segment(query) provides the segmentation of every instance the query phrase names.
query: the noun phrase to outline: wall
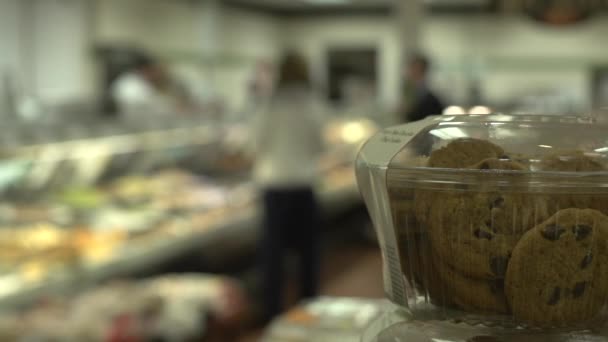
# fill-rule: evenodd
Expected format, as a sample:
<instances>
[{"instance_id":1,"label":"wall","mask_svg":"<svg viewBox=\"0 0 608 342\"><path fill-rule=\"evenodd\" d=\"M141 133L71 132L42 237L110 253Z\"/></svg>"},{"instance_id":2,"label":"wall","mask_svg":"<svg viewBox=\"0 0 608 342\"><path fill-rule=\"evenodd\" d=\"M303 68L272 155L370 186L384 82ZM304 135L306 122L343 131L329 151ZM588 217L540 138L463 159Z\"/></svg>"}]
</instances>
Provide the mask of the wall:
<instances>
[{"instance_id":1,"label":"wall","mask_svg":"<svg viewBox=\"0 0 608 342\"><path fill-rule=\"evenodd\" d=\"M19 0L5 0L0 2L0 42L2 42L2 49L0 49L0 70L11 72L15 72L20 69L21 53L22 47L20 43L20 35L19 31L20 23L20 15Z\"/></svg>"},{"instance_id":2,"label":"wall","mask_svg":"<svg viewBox=\"0 0 608 342\"><path fill-rule=\"evenodd\" d=\"M181 0L168 1L164 0L97 0L96 5L95 43L130 43L148 49L161 52L171 51L234 54L252 56L273 54L277 49L279 30L277 25L278 21L269 15L223 7L212 1L196 2Z\"/></svg>"},{"instance_id":3,"label":"wall","mask_svg":"<svg viewBox=\"0 0 608 342\"><path fill-rule=\"evenodd\" d=\"M25 98L33 98L44 105L50 105L92 95L92 83L87 81L90 76L89 59L87 55L88 33L87 26L89 9L86 1L74 0L2 0L0 4L0 41L2 45L0 52L0 75L5 79L10 78L10 91L14 96L14 105L19 107ZM5 93L7 89L1 89L6 86L4 81L0 83L0 93Z\"/></svg>"},{"instance_id":4,"label":"wall","mask_svg":"<svg viewBox=\"0 0 608 342\"><path fill-rule=\"evenodd\" d=\"M276 61L282 50L281 35L283 28L280 20L269 15L256 12L245 11L237 9L225 8L222 13L220 29L221 33L221 54L229 59L235 59L231 62L220 63L214 73L217 87L219 91L231 110L242 110L246 104L246 95L247 86L256 65L260 61Z\"/></svg>"},{"instance_id":5,"label":"wall","mask_svg":"<svg viewBox=\"0 0 608 342\"><path fill-rule=\"evenodd\" d=\"M97 0L95 10L95 30L94 37L95 43L101 44L106 43L116 43L133 44L152 51L174 50L199 51L201 46L197 21L202 5L180 0L171 1L157 0Z\"/></svg>"},{"instance_id":6,"label":"wall","mask_svg":"<svg viewBox=\"0 0 608 342\"><path fill-rule=\"evenodd\" d=\"M206 87L224 99L231 110L237 110L242 107L245 100L246 83L257 60L264 59L274 60L280 50L279 39L280 29L278 20L268 15L224 7L215 1L194 2L182 0L171 1L161 0L97 0L95 39L95 44L112 43L134 44L161 56L186 77L208 83Z\"/></svg>"},{"instance_id":7,"label":"wall","mask_svg":"<svg viewBox=\"0 0 608 342\"><path fill-rule=\"evenodd\" d=\"M381 103L385 109L395 108L399 100L399 55L398 38L390 17L375 16L300 18L278 19L269 15L219 6L211 0L196 2L184 0L97 0L93 2L76 0L2 0L0 4L0 36L3 46L0 56L0 68L11 68L29 91L51 101L86 96L94 91L95 79L91 65L90 48L99 43L134 43L165 57L173 63L200 74L200 78L224 98L232 109L242 108L245 98L245 87L256 62L263 59L275 60L285 46L301 50L310 60L313 71L320 82L326 79L325 50L331 46L353 47L376 46L379 52L379 77L378 90ZM543 27L525 18L516 16L434 15L429 17L422 30L421 44L435 60L435 71L431 82L453 103L465 103L470 79L480 79L487 102L502 104L535 92L555 91L571 98L578 108L588 107L590 90L589 67L608 60L608 45L601 43L608 33L604 16L572 28L558 29ZM87 8L86 3L94 3L94 9Z\"/></svg>"},{"instance_id":8,"label":"wall","mask_svg":"<svg viewBox=\"0 0 608 342\"><path fill-rule=\"evenodd\" d=\"M444 71L457 70L465 77L480 77L484 87L484 92L488 101L501 103L543 89L564 93L573 98L579 109L589 106L590 81L589 69L592 65L605 63L608 59L608 46L600 43L608 32L605 17L599 17L575 27L561 29L542 26L524 17L518 16L470 16L463 20L441 16L431 18L427 26L425 42L427 49L437 60Z\"/></svg>"},{"instance_id":9,"label":"wall","mask_svg":"<svg viewBox=\"0 0 608 342\"><path fill-rule=\"evenodd\" d=\"M329 47L375 47L378 52L378 92L381 103L387 108L395 107L399 96L398 91L399 79L397 71L399 64L399 48L397 42L397 36L388 18L359 16L350 18L344 17L328 17L292 20L285 22L283 42L288 48L295 49L307 57L317 80L324 84L327 80L326 59L326 52Z\"/></svg>"},{"instance_id":10,"label":"wall","mask_svg":"<svg viewBox=\"0 0 608 342\"><path fill-rule=\"evenodd\" d=\"M89 61L91 52L89 48L90 34L90 9L87 1L73 0L34 0L27 10L29 27L30 31L26 39L29 45L28 54L30 54L32 71L30 91L48 105L70 100L74 100L92 95L94 89L90 77Z\"/></svg>"},{"instance_id":11,"label":"wall","mask_svg":"<svg viewBox=\"0 0 608 342\"><path fill-rule=\"evenodd\" d=\"M0 42L2 42L2 47L0 50L0 116L4 117L11 110L8 97L8 92L13 92L15 89L7 89L7 87L15 88L16 84L14 83L23 78L23 48L19 29L21 22L21 11L19 5L19 0L6 0L0 2Z\"/></svg>"},{"instance_id":12,"label":"wall","mask_svg":"<svg viewBox=\"0 0 608 342\"><path fill-rule=\"evenodd\" d=\"M571 98L577 110L588 108L590 90L589 67L594 64L601 64L608 60L608 46L601 41L608 33L605 17L600 17L572 28L562 29L544 27L522 16L454 15L430 15L422 30L421 46L434 60L435 72L431 81L451 103L466 103L468 96L468 87L472 79L480 79L487 102L500 104L507 103L531 93L545 91L559 93ZM300 19L287 22L285 41L301 50L311 59L320 79L325 78L325 66L324 53L328 46L342 46L373 45L378 47L381 59L379 92L382 103L390 109L400 98L397 90L399 67L398 41L390 17L325 17L318 19Z\"/></svg>"},{"instance_id":13,"label":"wall","mask_svg":"<svg viewBox=\"0 0 608 342\"><path fill-rule=\"evenodd\" d=\"M281 49L279 20L267 15L228 8L223 8L212 1L195 2L183 0L98 0L94 1L74 0L1 0L0 5L0 75L9 74L22 95L32 95L48 105L90 97L98 90L97 71L94 65L93 50L95 46L110 43L137 45L164 58L174 67L202 83L226 101L232 111L244 106L246 85L257 60L263 59L274 60ZM0 82L0 94L4 93L3 82Z\"/></svg>"}]
</instances>

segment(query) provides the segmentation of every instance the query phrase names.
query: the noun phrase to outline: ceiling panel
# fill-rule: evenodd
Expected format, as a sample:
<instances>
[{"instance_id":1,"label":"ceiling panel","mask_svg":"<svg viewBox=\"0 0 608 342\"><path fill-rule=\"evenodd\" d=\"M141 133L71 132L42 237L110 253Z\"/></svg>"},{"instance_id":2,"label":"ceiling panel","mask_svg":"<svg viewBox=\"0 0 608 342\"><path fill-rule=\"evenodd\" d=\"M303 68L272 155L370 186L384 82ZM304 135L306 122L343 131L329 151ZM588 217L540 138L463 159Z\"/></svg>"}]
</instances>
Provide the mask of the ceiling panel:
<instances>
[{"instance_id":1,"label":"ceiling panel","mask_svg":"<svg viewBox=\"0 0 608 342\"><path fill-rule=\"evenodd\" d=\"M379 11L388 12L396 1L417 1L415 0L224 0L224 2L233 5L273 12L280 14L321 14L325 12L349 14L355 12ZM422 0L432 11L456 11L479 10L486 10L492 7L498 0Z\"/></svg>"}]
</instances>

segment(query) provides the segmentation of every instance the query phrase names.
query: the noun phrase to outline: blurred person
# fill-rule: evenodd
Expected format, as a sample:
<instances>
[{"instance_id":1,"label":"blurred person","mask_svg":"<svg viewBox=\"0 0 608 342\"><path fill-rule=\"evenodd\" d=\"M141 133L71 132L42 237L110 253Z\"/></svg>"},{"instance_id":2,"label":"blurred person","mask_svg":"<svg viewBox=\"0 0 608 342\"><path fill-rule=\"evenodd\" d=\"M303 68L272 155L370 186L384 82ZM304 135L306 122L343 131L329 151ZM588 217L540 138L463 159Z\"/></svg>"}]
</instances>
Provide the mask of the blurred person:
<instances>
[{"instance_id":1,"label":"blurred person","mask_svg":"<svg viewBox=\"0 0 608 342\"><path fill-rule=\"evenodd\" d=\"M130 69L125 72L121 75L111 84L110 88L112 98L118 109L119 113L127 117L137 118L142 115L162 115L180 113L184 113L190 104L186 89L182 85L175 81L165 67L157 60L145 54L141 53L135 57Z\"/></svg>"},{"instance_id":2,"label":"blurred person","mask_svg":"<svg viewBox=\"0 0 608 342\"><path fill-rule=\"evenodd\" d=\"M252 78L248 84L248 90L250 101L256 104L264 103L265 101L269 100L272 94L275 75L274 74L274 66L269 60L259 60L256 64Z\"/></svg>"},{"instance_id":3,"label":"blurred person","mask_svg":"<svg viewBox=\"0 0 608 342\"><path fill-rule=\"evenodd\" d=\"M307 298L316 295L318 286L320 217L316 198L312 188L317 176L317 161L323 149L321 131L322 123L318 112L315 108L312 93L312 87L306 62L298 55L289 52L282 60L275 90L267 110L262 111L257 117L255 142L256 162L254 169L254 178L263 189L264 225L261 240L258 248L260 255L264 305L263 321L267 322L282 311L282 304L284 296L284 261L288 251L295 252L298 264L299 292L301 298Z\"/></svg>"},{"instance_id":4,"label":"blurred person","mask_svg":"<svg viewBox=\"0 0 608 342\"><path fill-rule=\"evenodd\" d=\"M405 105L400 112L401 120L405 122L417 121L431 115L439 115L443 113L444 105L442 101L428 85L428 77L431 66L431 61L425 56L421 54L414 54L409 60L407 66L405 88L406 92Z\"/></svg>"},{"instance_id":5,"label":"blurred person","mask_svg":"<svg viewBox=\"0 0 608 342\"><path fill-rule=\"evenodd\" d=\"M245 94L244 105L240 111L236 111L232 119L235 121L249 121L257 116L259 112L266 108L274 90L275 74L275 66L270 60L262 59L257 61L251 74L251 75L247 81Z\"/></svg>"},{"instance_id":6,"label":"blurred person","mask_svg":"<svg viewBox=\"0 0 608 342\"><path fill-rule=\"evenodd\" d=\"M347 115L354 118L371 118L378 119L377 115L381 112L378 107L375 84L373 81L367 78L359 76L352 76L345 79L342 84L343 102L345 106Z\"/></svg>"},{"instance_id":7,"label":"blurred person","mask_svg":"<svg viewBox=\"0 0 608 342\"><path fill-rule=\"evenodd\" d=\"M180 67L172 68L172 72L174 88L179 101L178 108L181 114L193 114L191 115L202 114L206 119L221 120L225 120L233 111L227 110L225 98L218 93L214 83L212 81L210 73L202 73L200 68L198 68L194 65L187 66L182 64Z\"/></svg>"}]
</instances>

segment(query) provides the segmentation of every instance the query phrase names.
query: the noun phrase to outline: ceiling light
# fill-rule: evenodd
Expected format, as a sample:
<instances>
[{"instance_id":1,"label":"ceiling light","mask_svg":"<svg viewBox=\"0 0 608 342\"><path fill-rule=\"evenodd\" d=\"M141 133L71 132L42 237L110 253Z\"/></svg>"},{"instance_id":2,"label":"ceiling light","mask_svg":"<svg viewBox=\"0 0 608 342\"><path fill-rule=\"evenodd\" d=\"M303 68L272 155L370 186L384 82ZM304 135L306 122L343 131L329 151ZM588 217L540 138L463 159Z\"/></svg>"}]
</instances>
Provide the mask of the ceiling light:
<instances>
[{"instance_id":1,"label":"ceiling light","mask_svg":"<svg viewBox=\"0 0 608 342\"><path fill-rule=\"evenodd\" d=\"M480 115L489 114L491 113L491 109L489 107L483 106L474 106L469 110L469 114Z\"/></svg>"},{"instance_id":2,"label":"ceiling light","mask_svg":"<svg viewBox=\"0 0 608 342\"><path fill-rule=\"evenodd\" d=\"M487 5L489 4L489 0L426 0L422 1L426 4L435 5L455 5L482 6Z\"/></svg>"},{"instance_id":3,"label":"ceiling light","mask_svg":"<svg viewBox=\"0 0 608 342\"><path fill-rule=\"evenodd\" d=\"M307 0L307 2L312 4L319 5L339 5L346 4L350 2L350 0Z\"/></svg>"},{"instance_id":4,"label":"ceiling light","mask_svg":"<svg viewBox=\"0 0 608 342\"><path fill-rule=\"evenodd\" d=\"M343 140L348 143L355 143L365 139L366 133L364 129L360 123L355 122L351 122L344 125L342 129L341 135Z\"/></svg>"},{"instance_id":5,"label":"ceiling light","mask_svg":"<svg viewBox=\"0 0 608 342\"><path fill-rule=\"evenodd\" d=\"M466 114L465 109L459 106L448 106L448 107L444 109L443 114L446 115L461 115Z\"/></svg>"}]
</instances>

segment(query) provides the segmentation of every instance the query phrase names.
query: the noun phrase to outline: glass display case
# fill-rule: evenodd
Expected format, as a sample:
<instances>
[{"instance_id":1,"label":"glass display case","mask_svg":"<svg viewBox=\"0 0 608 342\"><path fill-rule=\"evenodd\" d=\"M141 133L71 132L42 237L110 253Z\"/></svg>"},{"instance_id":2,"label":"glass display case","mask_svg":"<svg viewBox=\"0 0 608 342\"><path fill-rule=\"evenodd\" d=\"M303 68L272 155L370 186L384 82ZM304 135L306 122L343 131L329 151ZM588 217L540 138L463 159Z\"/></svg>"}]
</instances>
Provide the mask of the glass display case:
<instances>
[{"instance_id":1,"label":"glass display case","mask_svg":"<svg viewBox=\"0 0 608 342\"><path fill-rule=\"evenodd\" d=\"M0 341L56 341L67 342L90 341L233 341L238 335L239 327L247 306L246 294L234 279L222 276L207 274L173 274L138 280L115 281L69 296L57 296L38 303L16 314L12 313L0 312Z\"/></svg>"},{"instance_id":2,"label":"glass display case","mask_svg":"<svg viewBox=\"0 0 608 342\"><path fill-rule=\"evenodd\" d=\"M81 139L69 139L39 144L31 143L5 150L0 166L0 244L3 248L0 257L0 303L10 305L32 300L45 293L89 286L100 280L136 271L196 247L208 232L243 221L250 217L255 194L246 177L224 179L206 177L204 171L222 152L222 138L225 128L208 125L193 125Z\"/></svg>"},{"instance_id":3,"label":"glass display case","mask_svg":"<svg viewBox=\"0 0 608 342\"><path fill-rule=\"evenodd\" d=\"M95 137L73 139L63 137L40 143L22 139L15 146L5 145L0 162L0 290L0 306L4 308L26 305L49 293L64 293L94 286L101 281L138 272L192 250L203 249L220 236L235 236L254 235L260 214L256 201L256 189L248 174L253 161L247 147L248 127L179 122L171 127L162 129L155 127L143 130L127 132L112 131ZM349 135L339 136L328 142L328 152L321 162L322 176L319 183L320 198L324 206L338 208L359 201L352 164L358 145L373 132L372 125L357 134L356 139Z\"/></svg>"}]
</instances>

